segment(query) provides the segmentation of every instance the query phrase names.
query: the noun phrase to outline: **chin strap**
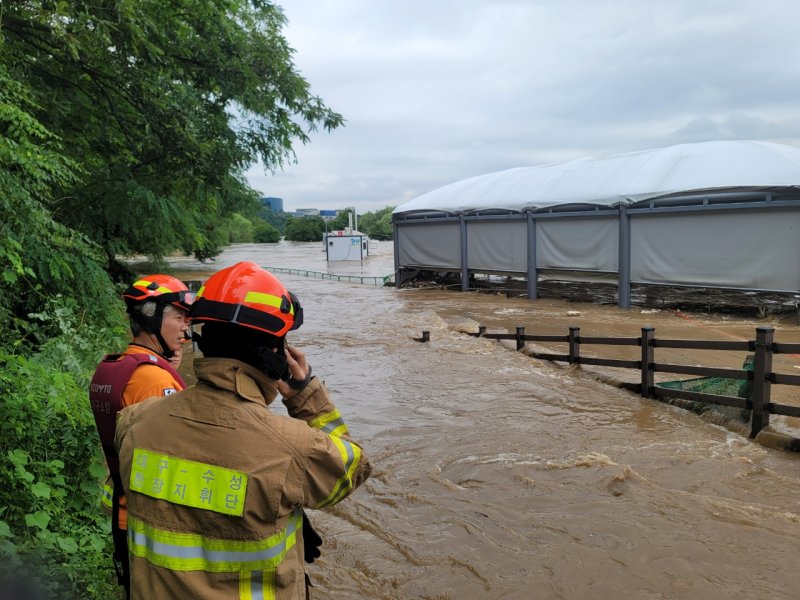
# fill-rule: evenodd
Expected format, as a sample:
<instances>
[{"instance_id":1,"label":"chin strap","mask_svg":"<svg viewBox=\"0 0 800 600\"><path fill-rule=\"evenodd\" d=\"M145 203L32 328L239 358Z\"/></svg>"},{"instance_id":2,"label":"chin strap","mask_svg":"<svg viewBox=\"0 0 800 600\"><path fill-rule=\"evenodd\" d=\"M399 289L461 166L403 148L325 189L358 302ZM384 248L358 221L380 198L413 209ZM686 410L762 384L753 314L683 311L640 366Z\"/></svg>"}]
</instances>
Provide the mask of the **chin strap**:
<instances>
[{"instance_id":1,"label":"chin strap","mask_svg":"<svg viewBox=\"0 0 800 600\"><path fill-rule=\"evenodd\" d=\"M146 317L139 312L129 308L128 313L140 326L146 332L155 336L157 341L161 347L160 355L167 359L173 358L175 352L170 350L161 333L161 326L163 322L163 314L165 306L163 302L156 302L156 313L150 317Z\"/></svg>"},{"instance_id":2,"label":"chin strap","mask_svg":"<svg viewBox=\"0 0 800 600\"><path fill-rule=\"evenodd\" d=\"M174 356L175 352L169 349L160 331L154 334L162 349L161 354L164 358L169 359Z\"/></svg>"}]
</instances>

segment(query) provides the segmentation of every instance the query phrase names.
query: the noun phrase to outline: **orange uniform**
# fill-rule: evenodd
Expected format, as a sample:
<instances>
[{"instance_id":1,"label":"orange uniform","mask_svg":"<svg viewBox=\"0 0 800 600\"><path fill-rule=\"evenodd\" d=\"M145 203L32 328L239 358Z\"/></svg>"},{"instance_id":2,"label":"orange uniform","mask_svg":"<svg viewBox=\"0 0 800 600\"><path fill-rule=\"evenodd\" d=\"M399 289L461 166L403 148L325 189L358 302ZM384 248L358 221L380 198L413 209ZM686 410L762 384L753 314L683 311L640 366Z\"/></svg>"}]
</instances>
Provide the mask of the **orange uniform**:
<instances>
[{"instance_id":1,"label":"orange uniform","mask_svg":"<svg viewBox=\"0 0 800 600\"><path fill-rule=\"evenodd\" d=\"M155 365L148 365L144 364L135 370L122 394L122 406L129 406L151 397L164 397L182 390L184 386L165 370ZM129 345L121 355L142 354L153 354L153 352L143 347L135 345Z\"/></svg>"},{"instance_id":2,"label":"orange uniform","mask_svg":"<svg viewBox=\"0 0 800 600\"><path fill-rule=\"evenodd\" d=\"M134 370L127 384L123 390L121 399L123 407L133 405L152 397L164 397L175 393L184 389L184 385L166 370L155 364L151 365L144 363ZM109 475L105 483L101 500L103 508L108 514L112 515L113 481ZM127 530L127 501L124 495L120 495L119 529ZM153 351L138 345L131 344L122 352L121 356L137 354L153 355Z\"/></svg>"}]
</instances>

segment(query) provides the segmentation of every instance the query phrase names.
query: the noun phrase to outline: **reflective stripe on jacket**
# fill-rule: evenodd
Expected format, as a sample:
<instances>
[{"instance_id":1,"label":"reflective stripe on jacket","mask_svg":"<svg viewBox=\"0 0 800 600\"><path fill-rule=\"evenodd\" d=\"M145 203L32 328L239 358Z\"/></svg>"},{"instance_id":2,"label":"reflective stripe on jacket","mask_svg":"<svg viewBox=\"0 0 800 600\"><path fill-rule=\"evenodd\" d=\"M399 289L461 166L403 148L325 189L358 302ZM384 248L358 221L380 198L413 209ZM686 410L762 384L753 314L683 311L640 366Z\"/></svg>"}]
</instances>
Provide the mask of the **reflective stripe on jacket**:
<instances>
[{"instance_id":1,"label":"reflective stripe on jacket","mask_svg":"<svg viewBox=\"0 0 800 600\"><path fill-rule=\"evenodd\" d=\"M290 417L274 413L267 407L277 394L275 383L253 367L232 359L205 358L194 361L199 384L177 394L121 410L116 441L120 454L122 479L128 500L132 598L273 598L280 600L305 598L302 526L302 509L333 505L347 496L370 475L370 462L360 446L348 437L347 427L317 377L301 392L285 401Z\"/></svg>"}]
</instances>

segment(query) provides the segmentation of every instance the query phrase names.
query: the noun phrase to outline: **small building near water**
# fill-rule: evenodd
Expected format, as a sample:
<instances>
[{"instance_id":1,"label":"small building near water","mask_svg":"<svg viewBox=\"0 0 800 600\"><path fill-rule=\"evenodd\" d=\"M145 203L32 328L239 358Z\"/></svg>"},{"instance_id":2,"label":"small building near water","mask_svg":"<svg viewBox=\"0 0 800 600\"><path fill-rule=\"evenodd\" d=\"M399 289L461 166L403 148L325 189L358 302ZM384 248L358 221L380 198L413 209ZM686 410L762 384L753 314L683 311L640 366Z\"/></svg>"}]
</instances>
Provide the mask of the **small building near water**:
<instances>
[{"instance_id":1,"label":"small building near water","mask_svg":"<svg viewBox=\"0 0 800 600\"><path fill-rule=\"evenodd\" d=\"M365 234L348 228L348 229L329 232L324 234L323 241L325 248L327 261L346 261L363 260L369 256L369 237Z\"/></svg>"}]
</instances>

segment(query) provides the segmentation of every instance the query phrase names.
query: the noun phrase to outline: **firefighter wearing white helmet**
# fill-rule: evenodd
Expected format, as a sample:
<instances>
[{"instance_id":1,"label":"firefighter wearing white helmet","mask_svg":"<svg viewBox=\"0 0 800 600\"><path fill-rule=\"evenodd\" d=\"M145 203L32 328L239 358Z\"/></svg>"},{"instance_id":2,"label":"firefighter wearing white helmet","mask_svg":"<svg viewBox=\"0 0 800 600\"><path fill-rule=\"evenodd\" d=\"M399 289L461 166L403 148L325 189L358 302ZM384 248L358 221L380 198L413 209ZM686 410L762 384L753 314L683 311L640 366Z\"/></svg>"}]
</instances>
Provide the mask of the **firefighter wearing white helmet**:
<instances>
[{"instance_id":1,"label":"firefighter wearing white helmet","mask_svg":"<svg viewBox=\"0 0 800 600\"><path fill-rule=\"evenodd\" d=\"M303 538L304 508L324 508L343 500L367 478L372 468L362 447L349 437L348 428L320 380L312 376L303 351L285 344L285 334L301 325L303 314L299 301L270 273L250 262L242 262L214 274L202 287L189 315L195 323L203 323L199 347L205 357L194 360L198 384L158 402L146 402L121 411L117 426L116 445L119 451L122 479L128 499L128 522L132 599L169 598L273 598L280 600L309 598L304 561L315 554ZM268 407L279 392L290 416L276 414Z\"/></svg>"}]
</instances>

